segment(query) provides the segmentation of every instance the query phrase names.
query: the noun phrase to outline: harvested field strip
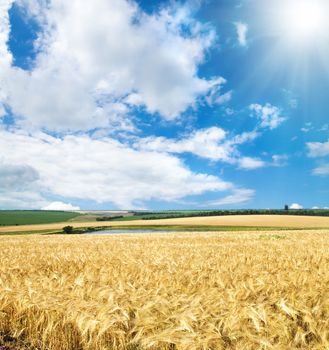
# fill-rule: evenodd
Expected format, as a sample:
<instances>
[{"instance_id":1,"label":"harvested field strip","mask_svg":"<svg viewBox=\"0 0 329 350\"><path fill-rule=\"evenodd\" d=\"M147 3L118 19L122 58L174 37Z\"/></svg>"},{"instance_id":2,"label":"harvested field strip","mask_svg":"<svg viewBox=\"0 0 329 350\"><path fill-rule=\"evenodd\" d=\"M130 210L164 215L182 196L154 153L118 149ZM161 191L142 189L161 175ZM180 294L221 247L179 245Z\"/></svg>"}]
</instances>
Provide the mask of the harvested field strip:
<instances>
[{"instance_id":1,"label":"harvested field strip","mask_svg":"<svg viewBox=\"0 0 329 350\"><path fill-rule=\"evenodd\" d=\"M60 350L139 349L178 349L222 349L251 350L260 349L291 350L296 349L323 350L329 348L329 231L306 231L206 233L202 234L178 233L174 234L107 236L6 236L0 238L0 329L3 334L7 334L38 349Z\"/></svg>"},{"instance_id":2,"label":"harvested field strip","mask_svg":"<svg viewBox=\"0 0 329 350\"><path fill-rule=\"evenodd\" d=\"M68 224L76 228L87 227L99 227L138 226L140 227L145 226L165 225L167 226L172 225L205 226L231 226L262 227L271 227L294 228L329 228L329 217L290 216L278 215L259 215L249 216L244 215L240 216L230 216L208 217L179 218L175 219L149 220L124 221L94 222L71 222ZM16 226L0 227L0 232L18 232L44 230L60 230L68 223L53 223L55 224L37 225L26 225Z\"/></svg>"}]
</instances>

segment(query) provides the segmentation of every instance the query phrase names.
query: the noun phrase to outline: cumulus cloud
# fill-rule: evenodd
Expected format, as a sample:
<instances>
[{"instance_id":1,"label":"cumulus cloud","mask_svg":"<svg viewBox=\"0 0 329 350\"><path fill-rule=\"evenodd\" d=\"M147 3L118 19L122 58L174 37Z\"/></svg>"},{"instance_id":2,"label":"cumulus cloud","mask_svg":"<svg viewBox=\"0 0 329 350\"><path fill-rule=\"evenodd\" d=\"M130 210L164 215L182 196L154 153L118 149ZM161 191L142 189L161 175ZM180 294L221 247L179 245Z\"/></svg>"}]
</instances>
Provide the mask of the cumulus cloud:
<instances>
[{"instance_id":1,"label":"cumulus cloud","mask_svg":"<svg viewBox=\"0 0 329 350\"><path fill-rule=\"evenodd\" d=\"M262 160L254 158L248 157L241 157L243 158L239 159L239 166L241 169L250 170L261 168L265 166L266 166L266 162L265 162Z\"/></svg>"},{"instance_id":2,"label":"cumulus cloud","mask_svg":"<svg viewBox=\"0 0 329 350\"><path fill-rule=\"evenodd\" d=\"M314 157L312 158L319 157L324 157L329 155L329 140L326 142L322 142L324 143L318 142L310 142L306 144L308 149L308 153L309 157Z\"/></svg>"},{"instance_id":3,"label":"cumulus cloud","mask_svg":"<svg viewBox=\"0 0 329 350\"><path fill-rule=\"evenodd\" d=\"M200 99L214 93L215 101L220 85L224 82L222 78L205 79L198 75L198 66L204 62L205 53L214 41L215 32L207 26L193 19L187 6L175 6L150 15L143 12L134 1L120 0L113 1L99 0L89 2L58 0L43 1L17 0L17 4L25 11L25 16L34 16L41 28L38 38L34 44L37 50L37 55L31 72L11 65L11 55L6 44L9 32L8 11L12 2L7 0L0 6L0 52L3 69L0 70L0 90L4 91L3 99L24 126L44 127L50 130L86 130L98 127L106 127L131 129L131 125L124 122L136 106L142 106L150 113L156 113L168 121L179 116L190 107L195 107ZM218 100L228 100L230 96L224 95Z\"/></svg>"},{"instance_id":4,"label":"cumulus cloud","mask_svg":"<svg viewBox=\"0 0 329 350\"><path fill-rule=\"evenodd\" d=\"M289 158L287 155L273 155L271 160L267 161L256 158L247 157L243 157L238 160L239 167L242 169L247 170L252 170L261 168L266 167L282 167L286 165Z\"/></svg>"},{"instance_id":5,"label":"cumulus cloud","mask_svg":"<svg viewBox=\"0 0 329 350\"><path fill-rule=\"evenodd\" d=\"M12 61L12 56L9 52L7 48L7 42L9 38L10 29L8 12L12 4L13 0L1 0L0 5L0 59L0 68L2 68L6 66L6 65L10 65ZM0 85L0 89L1 91L1 87Z\"/></svg>"},{"instance_id":6,"label":"cumulus cloud","mask_svg":"<svg viewBox=\"0 0 329 350\"><path fill-rule=\"evenodd\" d=\"M42 210L59 211L76 211L80 210L80 208L79 206L75 206L69 203L64 203L59 201L55 201L43 207Z\"/></svg>"},{"instance_id":7,"label":"cumulus cloud","mask_svg":"<svg viewBox=\"0 0 329 350\"><path fill-rule=\"evenodd\" d=\"M250 105L250 109L254 114L260 121L260 127L263 128L275 129L276 128L285 121L285 118L281 115L282 111L281 109L268 103L266 105L254 104Z\"/></svg>"},{"instance_id":8,"label":"cumulus cloud","mask_svg":"<svg viewBox=\"0 0 329 350\"><path fill-rule=\"evenodd\" d=\"M39 179L39 175L37 171L31 167L27 165L20 165L8 164L0 163L0 178L1 190L7 190L11 189L24 188Z\"/></svg>"},{"instance_id":9,"label":"cumulus cloud","mask_svg":"<svg viewBox=\"0 0 329 350\"><path fill-rule=\"evenodd\" d=\"M36 189L32 191L0 191L0 209L3 210L14 209L40 209L44 204L45 206L46 200L39 194Z\"/></svg>"},{"instance_id":10,"label":"cumulus cloud","mask_svg":"<svg viewBox=\"0 0 329 350\"><path fill-rule=\"evenodd\" d=\"M0 119L8 110L16 121L10 132L0 125L1 168L0 173L0 208L50 208L74 210L75 200L87 200L113 204L119 208L142 207L148 200L176 201L191 195L197 196L209 192L225 192L225 198L217 200L216 205L240 203L250 199L255 191L241 188L216 176L193 172L177 155L188 152L207 159L238 165L241 157L238 146L257 137L259 133L254 131L232 136L219 127L195 131L191 135L178 139L156 137L134 138L134 146L107 137L112 130L136 131L134 112L137 108L167 120L178 118L190 108L197 108L199 103L224 104L231 100L233 91L222 91L226 81L222 77L202 78L198 69L205 62L205 56L215 39L215 32L210 27L195 20L186 5L175 5L150 14L144 13L135 1L126 0L81 2L81 0L1 0L0 5ZM29 71L14 65L8 45L10 26L8 12L14 1L26 17L33 17L40 29L37 40L33 43L36 55ZM64 201L50 203L46 198L55 195ZM56 131L57 138L37 130ZM252 158L245 158L244 164L255 162ZM91 136L85 131L96 130Z\"/></svg>"},{"instance_id":11,"label":"cumulus cloud","mask_svg":"<svg viewBox=\"0 0 329 350\"><path fill-rule=\"evenodd\" d=\"M226 143L226 133L222 128L212 127L211 128L194 131L187 137L179 139L160 137L150 137L139 139L135 142L134 147L138 149L152 151L172 153L192 153L202 158L218 161L219 160L227 162L232 162L232 157L235 151L231 144Z\"/></svg>"},{"instance_id":12,"label":"cumulus cloud","mask_svg":"<svg viewBox=\"0 0 329 350\"><path fill-rule=\"evenodd\" d=\"M39 176L38 172L30 166L24 164L25 160L21 159L17 164L0 162L0 209L23 209L27 208L36 209L41 207L45 202L41 195L37 192Z\"/></svg>"},{"instance_id":13,"label":"cumulus cloud","mask_svg":"<svg viewBox=\"0 0 329 350\"><path fill-rule=\"evenodd\" d=\"M294 203L290 205L290 209L296 210L303 209L303 206L297 203Z\"/></svg>"},{"instance_id":14,"label":"cumulus cloud","mask_svg":"<svg viewBox=\"0 0 329 350\"><path fill-rule=\"evenodd\" d=\"M247 46L247 41L248 25L245 23L240 22L236 22L235 25L237 33L239 45L243 47Z\"/></svg>"},{"instance_id":15,"label":"cumulus cloud","mask_svg":"<svg viewBox=\"0 0 329 350\"><path fill-rule=\"evenodd\" d=\"M220 161L232 164L235 164L239 162L240 153L237 148L238 145L254 140L258 135L258 133L254 131L244 133L240 135L229 137L226 131L218 127L210 127L212 128L203 129L192 132L189 136L178 139L161 137L147 137L143 139L138 139L134 144L135 148L143 150L173 153L191 153L199 157L214 161Z\"/></svg>"},{"instance_id":16,"label":"cumulus cloud","mask_svg":"<svg viewBox=\"0 0 329 350\"><path fill-rule=\"evenodd\" d=\"M80 199L112 204L119 208L141 207L145 201L154 199L162 201L175 201L191 195L199 195L209 192L235 191L236 186L216 176L191 171L180 159L170 154L154 151L136 150L111 138L105 137L96 140L86 135L70 135L59 139L40 132L31 135L21 131L12 132L0 130L0 145L5 161L9 164L19 164L25 162L38 173L38 185L39 193L60 196L70 201ZM48 201L43 200L42 207L46 207ZM216 137L223 137L219 131Z\"/></svg>"},{"instance_id":17,"label":"cumulus cloud","mask_svg":"<svg viewBox=\"0 0 329 350\"><path fill-rule=\"evenodd\" d=\"M277 166L284 166L288 158L286 155L273 155L271 160L267 161L257 158L242 156L239 150L239 146L245 143L252 141L261 134L255 130L237 135L229 135L224 129L217 127L212 127L205 129L201 129L193 132L188 136L180 138L148 137L136 140L134 144L135 149L177 154L186 153L190 153L202 158L214 161L219 161L238 166L238 168L245 170L252 170L264 167Z\"/></svg>"}]
</instances>

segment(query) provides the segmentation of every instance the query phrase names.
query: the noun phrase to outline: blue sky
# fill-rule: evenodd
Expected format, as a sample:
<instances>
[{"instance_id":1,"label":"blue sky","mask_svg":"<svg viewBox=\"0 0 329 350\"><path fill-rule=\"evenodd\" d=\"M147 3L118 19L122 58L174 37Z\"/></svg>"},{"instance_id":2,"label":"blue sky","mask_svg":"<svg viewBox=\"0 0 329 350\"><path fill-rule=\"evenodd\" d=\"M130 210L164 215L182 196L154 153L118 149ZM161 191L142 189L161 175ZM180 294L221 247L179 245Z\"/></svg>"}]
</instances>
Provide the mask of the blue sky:
<instances>
[{"instance_id":1,"label":"blue sky","mask_svg":"<svg viewBox=\"0 0 329 350\"><path fill-rule=\"evenodd\" d=\"M87 4L79 0L4 0L0 8L0 209L133 209L282 208L286 203L295 208L329 207L329 106L328 102L329 68L327 61L329 50L329 4L324 0L167 1L96 0Z\"/></svg>"}]
</instances>

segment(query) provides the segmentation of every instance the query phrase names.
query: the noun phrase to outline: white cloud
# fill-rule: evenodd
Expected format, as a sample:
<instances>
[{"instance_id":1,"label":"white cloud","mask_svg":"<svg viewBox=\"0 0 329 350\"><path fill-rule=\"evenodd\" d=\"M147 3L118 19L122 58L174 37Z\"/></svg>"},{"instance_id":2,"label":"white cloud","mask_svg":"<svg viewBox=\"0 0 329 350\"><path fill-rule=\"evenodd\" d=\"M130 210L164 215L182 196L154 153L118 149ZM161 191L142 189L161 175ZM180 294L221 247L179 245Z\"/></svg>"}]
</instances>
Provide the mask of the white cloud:
<instances>
[{"instance_id":1,"label":"white cloud","mask_svg":"<svg viewBox=\"0 0 329 350\"><path fill-rule=\"evenodd\" d=\"M221 199L216 200L207 202L206 205L209 206L219 206L228 205L239 204L244 203L249 201L254 197L255 191L250 189L235 189L232 194Z\"/></svg>"},{"instance_id":2,"label":"white cloud","mask_svg":"<svg viewBox=\"0 0 329 350\"><path fill-rule=\"evenodd\" d=\"M201 77L198 70L215 38L215 33L210 27L193 19L187 7L176 5L150 15L143 12L135 1L121 0L97 0L90 2L58 0L15 0L28 16L33 16L38 22L41 29L38 38L34 43L37 54L30 71L13 66L13 59L7 44L10 31L8 12L14 0L0 0L0 116L4 114L3 106L11 110L20 129L6 131L0 126L1 167L5 165L0 183L9 185L0 188L0 207L5 208L23 208L70 207L74 200L89 200L101 203L111 203L120 208L139 207L149 200L174 201L193 195L197 196L209 192L230 192L228 196L217 201L230 204L243 202L252 197L254 190L237 189L235 185L216 176L193 172L175 154L189 152L204 158L236 164L241 156L236 147L259 136L256 131L248 132L229 138L222 128L211 128L194 132L191 136L179 140L153 137L144 139L135 139L138 145L133 148L106 136L112 130L135 131L132 114L137 106L168 121L177 118L189 108L196 108L203 98L207 104L224 104L232 98L232 91L221 93L225 79L218 77L207 79ZM64 132L81 131L79 135L60 134L58 138L36 131L42 129ZM46 199L50 194L63 198L63 202L51 203ZM83 130L102 129L91 136L85 135Z\"/></svg>"},{"instance_id":3,"label":"white cloud","mask_svg":"<svg viewBox=\"0 0 329 350\"><path fill-rule=\"evenodd\" d=\"M0 129L0 148L2 152L2 157L7 164L26 164L38 174L37 186L35 186L35 191L44 195L50 194L66 198L65 202L80 199L113 204L119 208L141 207L146 201L154 199L169 202L178 200L191 195L199 195L210 192L234 191L236 188L234 184L224 181L218 177L201 173L194 173L180 160L175 156L155 151L135 150L117 141L106 137L96 140L87 135L71 136L56 138L40 132L31 135L21 131L9 132ZM45 207L49 202L42 198L38 198L39 207ZM2 201L6 202L6 196L2 196ZM219 130L217 137L222 137ZM13 198L9 195L7 201Z\"/></svg>"},{"instance_id":4,"label":"white cloud","mask_svg":"<svg viewBox=\"0 0 329 350\"><path fill-rule=\"evenodd\" d=\"M80 210L80 207L78 206L73 206L73 205L69 203L65 203L58 201L54 202L53 202L43 207L42 210L62 211L76 211Z\"/></svg>"},{"instance_id":5,"label":"white cloud","mask_svg":"<svg viewBox=\"0 0 329 350\"><path fill-rule=\"evenodd\" d=\"M242 169L248 170L252 170L264 167L266 166L266 162L265 162L262 160L254 158L248 157L241 157L243 158L239 159L239 167Z\"/></svg>"},{"instance_id":6,"label":"white cloud","mask_svg":"<svg viewBox=\"0 0 329 350\"><path fill-rule=\"evenodd\" d=\"M0 8L0 48L1 60L6 57L6 69L0 70L0 89L4 91L5 101L24 126L44 127L53 130L86 130L98 127L124 128L128 126L121 120L128 118L135 105L142 105L150 113L158 113L167 120L175 119L188 108L196 106L199 100L217 90L223 82L223 78L205 79L198 76L198 66L204 62L205 53L214 41L215 33L208 26L193 20L186 6L174 6L171 10L165 9L151 15L144 13L134 1L120 0L113 1L101 0L83 2L79 0L50 0L49 2L20 0L18 4L27 9L27 15L35 16L42 29L35 44L38 53L31 72L10 66L11 56L6 45L9 31L8 12L11 1L5 1ZM230 95L224 95L218 98L228 100Z\"/></svg>"},{"instance_id":7,"label":"white cloud","mask_svg":"<svg viewBox=\"0 0 329 350\"><path fill-rule=\"evenodd\" d=\"M310 142L306 144L306 145L308 149L308 156L312 158L317 158L329 156L329 140L326 142L322 142L324 143L318 142ZM312 170L313 175L321 176L325 176L329 175L329 163L323 163Z\"/></svg>"},{"instance_id":8,"label":"white cloud","mask_svg":"<svg viewBox=\"0 0 329 350\"><path fill-rule=\"evenodd\" d=\"M254 131L250 131L244 132L241 134L234 136L231 142L234 144L241 144L255 140L256 138L260 136L260 133L256 130L252 130Z\"/></svg>"},{"instance_id":9,"label":"white cloud","mask_svg":"<svg viewBox=\"0 0 329 350\"><path fill-rule=\"evenodd\" d=\"M291 203L290 209L296 210L303 209L303 206L297 203L293 203L292 205Z\"/></svg>"},{"instance_id":10,"label":"white cloud","mask_svg":"<svg viewBox=\"0 0 329 350\"><path fill-rule=\"evenodd\" d=\"M277 167L286 165L288 157L285 155L273 155L271 161L266 161L256 158L242 156L238 148L239 145L252 141L260 135L256 130L249 132L245 132L239 135L231 136L221 128L215 127L198 130L183 138L148 137L141 139L135 139L134 147L139 150L178 154L183 153L191 153L199 157L213 161L219 161L231 164L236 165L241 169L248 170L252 170L264 167L276 166Z\"/></svg>"},{"instance_id":11,"label":"white cloud","mask_svg":"<svg viewBox=\"0 0 329 350\"><path fill-rule=\"evenodd\" d=\"M8 164L1 162L0 165L0 178L1 190L7 190L11 189L24 188L39 179L39 175L37 171L31 167L27 165L18 165Z\"/></svg>"},{"instance_id":12,"label":"white cloud","mask_svg":"<svg viewBox=\"0 0 329 350\"><path fill-rule=\"evenodd\" d=\"M265 161L260 159L248 157L243 157L237 162L239 162L239 166L241 169L248 170L252 170L261 168L266 167L282 167L286 165L287 165L287 161L289 157L286 155L273 155L271 161Z\"/></svg>"},{"instance_id":13,"label":"white cloud","mask_svg":"<svg viewBox=\"0 0 329 350\"><path fill-rule=\"evenodd\" d=\"M0 209L4 210L13 209L40 209L46 202L44 198L38 193L34 191L17 191L11 190L13 191L4 191L6 192L0 191Z\"/></svg>"},{"instance_id":14,"label":"white cloud","mask_svg":"<svg viewBox=\"0 0 329 350\"><path fill-rule=\"evenodd\" d=\"M229 91L227 92L222 95L220 95L215 99L215 103L219 105L224 104L228 102L232 99L233 91Z\"/></svg>"},{"instance_id":15,"label":"white cloud","mask_svg":"<svg viewBox=\"0 0 329 350\"><path fill-rule=\"evenodd\" d=\"M306 122L304 127L301 128L301 131L305 133L307 133L314 129L312 123L313 122Z\"/></svg>"},{"instance_id":16,"label":"white cloud","mask_svg":"<svg viewBox=\"0 0 329 350\"><path fill-rule=\"evenodd\" d=\"M225 111L226 115L230 116L234 114L236 112L231 108L226 108Z\"/></svg>"},{"instance_id":17,"label":"white cloud","mask_svg":"<svg viewBox=\"0 0 329 350\"><path fill-rule=\"evenodd\" d=\"M142 139L138 139L134 144L134 148L142 150L172 153L191 153L200 157L213 161L221 161L231 164L235 164L239 163L240 154L237 148L238 145L254 140L259 135L256 131L246 132L240 135L229 137L223 129L216 127L213 127L192 132L189 136L178 139L161 137L149 137Z\"/></svg>"},{"instance_id":18,"label":"white cloud","mask_svg":"<svg viewBox=\"0 0 329 350\"><path fill-rule=\"evenodd\" d=\"M312 170L314 171L312 172L314 175L323 176L329 175L329 163L325 164L323 164L319 166Z\"/></svg>"},{"instance_id":19,"label":"white cloud","mask_svg":"<svg viewBox=\"0 0 329 350\"><path fill-rule=\"evenodd\" d=\"M206 101L209 106L217 105L221 105L226 103L230 101L232 99L233 91L231 90L227 92L222 94L222 90L223 86L227 81L223 78L221 77L216 79L212 89L211 88L208 94L205 98Z\"/></svg>"},{"instance_id":20,"label":"white cloud","mask_svg":"<svg viewBox=\"0 0 329 350\"><path fill-rule=\"evenodd\" d=\"M247 46L247 41L248 25L245 23L240 22L236 22L235 25L237 33L239 45L243 47Z\"/></svg>"},{"instance_id":21,"label":"white cloud","mask_svg":"<svg viewBox=\"0 0 329 350\"><path fill-rule=\"evenodd\" d=\"M226 143L226 133L223 129L216 127L211 127L211 128L194 131L192 134L185 138L177 139L171 139L163 137L149 137L137 140L134 145L138 149L152 151L172 153L192 153L200 157L216 161L220 160L230 163L235 152L233 145Z\"/></svg>"},{"instance_id":22,"label":"white cloud","mask_svg":"<svg viewBox=\"0 0 329 350\"><path fill-rule=\"evenodd\" d=\"M319 207L315 206L311 208L314 210L316 210L321 209Z\"/></svg>"},{"instance_id":23,"label":"white cloud","mask_svg":"<svg viewBox=\"0 0 329 350\"><path fill-rule=\"evenodd\" d=\"M36 209L45 203L41 195L36 192L39 185L39 174L35 169L28 165L24 164L25 160L23 159L16 164L0 162L0 209L24 209L28 208L32 209Z\"/></svg>"},{"instance_id":24,"label":"white cloud","mask_svg":"<svg viewBox=\"0 0 329 350\"><path fill-rule=\"evenodd\" d=\"M324 157L329 155L329 140L326 142L322 142L324 143L318 142L311 142L306 144L308 149L308 153L309 157L314 157L312 158L319 157Z\"/></svg>"},{"instance_id":25,"label":"white cloud","mask_svg":"<svg viewBox=\"0 0 329 350\"><path fill-rule=\"evenodd\" d=\"M4 107L1 103L0 101L0 118L4 117L6 115L6 111Z\"/></svg>"},{"instance_id":26,"label":"white cloud","mask_svg":"<svg viewBox=\"0 0 329 350\"><path fill-rule=\"evenodd\" d=\"M272 165L276 167L281 167L287 165L287 162L289 158L289 156L285 155L273 155L272 158Z\"/></svg>"},{"instance_id":27,"label":"white cloud","mask_svg":"<svg viewBox=\"0 0 329 350\"><path fill-rule=\"evenodd\" d=\"M255 115L260 121L260 127L263 128L275 129L276 128L285 121L285 118L281 116L282 111L281 110L281 109L268 103L266 105L254 104L250 105L250 110L255 113Z\"/></svg>"},{"instance_id":28,"label":"white cloud","mask_svg":"<svg viewBox=\"0 0 329 350\"><path fill-rule=\"evenodd\" d=\"M0 69L4 69L4 67L10 65L12 61L12 56L8 51L7 46L7 42L9 38L10 27L9 24L9 19L8 12L13 2L13 0L1 0L0 3ZM0 98L1 96L1 85L0 87Z\"/></svg>"}]
</instances>

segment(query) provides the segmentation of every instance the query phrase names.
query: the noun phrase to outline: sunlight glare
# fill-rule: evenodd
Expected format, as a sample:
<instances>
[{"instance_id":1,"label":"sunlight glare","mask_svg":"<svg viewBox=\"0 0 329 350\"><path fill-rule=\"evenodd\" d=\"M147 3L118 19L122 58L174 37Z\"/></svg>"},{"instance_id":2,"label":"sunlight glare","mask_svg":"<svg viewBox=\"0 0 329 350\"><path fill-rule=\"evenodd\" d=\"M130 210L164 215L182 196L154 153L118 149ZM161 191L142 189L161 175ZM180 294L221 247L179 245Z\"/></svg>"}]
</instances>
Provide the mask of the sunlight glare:
<instances>
[{"instance_id":1,"label":"sunlight glare","mask_svg":"<svg viewBox=\"0 0 329 350\"><path fill-rule=\"evenodd\" d=\"M322 0L288 0L283 3L280 13L280 19L278 19L281 26L282 34L291 40L298 41L302 43L306 43L312 40L327 34L326 31L328 30L326 20L328 15L328 4Z\"/></svg>"}]
</instances>

